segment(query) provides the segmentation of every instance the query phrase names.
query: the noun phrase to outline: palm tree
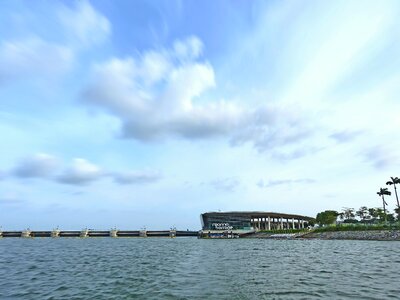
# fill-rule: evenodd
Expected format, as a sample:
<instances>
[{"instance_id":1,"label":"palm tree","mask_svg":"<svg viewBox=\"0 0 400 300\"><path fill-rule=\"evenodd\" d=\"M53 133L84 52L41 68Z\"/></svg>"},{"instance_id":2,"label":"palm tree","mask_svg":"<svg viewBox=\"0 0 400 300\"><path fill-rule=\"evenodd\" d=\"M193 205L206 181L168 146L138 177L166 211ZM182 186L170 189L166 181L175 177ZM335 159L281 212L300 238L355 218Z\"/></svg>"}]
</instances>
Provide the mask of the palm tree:
<instances>
[{"instance_id":1,"label":"palm tree","mask_svg":"<svg viewBox=\"0 0 400 300\"><path fill-rule=\"evenodd\" d=\"M384 195L389 195L390 197L391 193L387 188L380 188L380 191L376 193L382 197L383 205L383 209L385 216L385 221L387 221L386 214L386 205L388 205L385 200L384 197Z\"/></svg>"},{"instance_id":2,"label":"palm tree","mask_svg":"<svg viewBox=\"0 0 400 300\"><path fill-rule=\"evenodd\" d=\"M400 208L399 200L398 197L397 193L396 184L400 184L400 179L397 177L390 177L391 179L391 181L389 181L385 184L388 185L393 185L394 187L397 203L397 207Z\"/></svg>"},{"instance_id":3,"label":"palm tree","mask_svg":"<svg viewBox=\"0 0 400 300\"><path fill-rule=\"evenodd\" d=\"M344 217L347 220L354 219L355 215L354 212L354 208L351 208L343 207L342 210Z\"/></svg>"},{"instance_id":4,"label":"palm tree","mask_svg":"<svg viewBox=\"0 0 400 300\"><path fill-rule=\"evenodd\" d=\"M376 212L377 216L379 219L380 220L382 220L383 219L385 214L382 208L376 208Z\"/></svg>"},{"instance_id":5,"label":"palm tree","mask_svg":"<svg viewBox=\"0 0 400 300\"><path fill-rule=\"evenodd\" d=\"M360 217L361 222L362 221L366 221L365 220L368 216L368 208L365 206L361 206L359 210L357 210L355 214L359 217Z\"/></svg>"},{"instance_id":6,"label":"palm tree","mask_svg":"<svg viewBox=\"0 0 400 300\"><path fill-rule=\"evenodd\" d=\"M375 208L370 208L369 207L368 212L371 217L373 222L375 222L378 217L377 209Z\"/></svg>"}]
</instances>

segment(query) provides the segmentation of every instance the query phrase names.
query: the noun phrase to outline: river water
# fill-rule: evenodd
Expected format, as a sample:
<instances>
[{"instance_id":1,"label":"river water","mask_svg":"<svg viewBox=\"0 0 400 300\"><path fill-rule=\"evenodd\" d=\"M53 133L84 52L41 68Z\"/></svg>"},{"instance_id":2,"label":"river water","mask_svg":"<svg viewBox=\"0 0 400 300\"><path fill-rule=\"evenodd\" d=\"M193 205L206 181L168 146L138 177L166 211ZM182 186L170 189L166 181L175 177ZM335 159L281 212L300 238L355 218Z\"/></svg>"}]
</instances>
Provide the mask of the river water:
<instances>
[{"instance_id":1,"label":"river water","mask_svg":"<svg viewBox=\"0 0 400 300\"><path fill-rule=\"evenodd\" d=\"M224 240L199 240L195 238L85 238L36 238L32 239L4 238L0 240L0 299L400 299L400 242L309 240L270 240L246 239Z\"/></svg>"}]
</instances>

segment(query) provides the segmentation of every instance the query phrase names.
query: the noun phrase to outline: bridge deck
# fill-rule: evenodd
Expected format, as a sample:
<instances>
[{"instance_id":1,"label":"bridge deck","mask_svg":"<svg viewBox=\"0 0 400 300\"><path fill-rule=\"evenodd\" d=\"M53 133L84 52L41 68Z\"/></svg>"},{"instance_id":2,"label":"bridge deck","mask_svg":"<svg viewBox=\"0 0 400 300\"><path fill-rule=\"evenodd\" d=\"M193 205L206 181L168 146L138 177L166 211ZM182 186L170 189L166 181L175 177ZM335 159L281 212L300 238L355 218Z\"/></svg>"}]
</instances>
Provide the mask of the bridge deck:
<instances>
[{"instance_id":1,"label":"bridge deck","mask_svg":"<svg viewBox=\"0 0 400 300\"><path fill-rule=\"evenodd\" d=\"M117 230L117 237L138 237L143 236L143 232L136 230ZM58 234L60 238L61 237L80 237L83 231L69 230L60 230ZM168 230L163 231L145 231L144 236L151 237L169 237L171 232ZM110 231L88 230L86 235L89 237L110 237ZM0 231L0 237L23 237L23 231ZM52 231L37 231L31 230L29 236L32 237L52 237ZM175 234L176 237L198 237L198 231L176 231Z\"/></svg>"}]
</instances>

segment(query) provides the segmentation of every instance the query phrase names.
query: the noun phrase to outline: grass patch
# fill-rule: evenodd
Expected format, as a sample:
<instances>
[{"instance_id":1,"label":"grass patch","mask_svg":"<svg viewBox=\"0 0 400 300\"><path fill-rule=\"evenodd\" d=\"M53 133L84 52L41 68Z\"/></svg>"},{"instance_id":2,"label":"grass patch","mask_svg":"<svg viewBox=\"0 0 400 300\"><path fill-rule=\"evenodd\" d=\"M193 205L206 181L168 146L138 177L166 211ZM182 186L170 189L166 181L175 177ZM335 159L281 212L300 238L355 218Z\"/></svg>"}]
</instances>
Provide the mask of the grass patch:
<instances>
[{"instance_id":1,"label":"grass patch","mask_svg":"<svg viewBox=\"0 0 400 300\"><path fill-rule=\"evenodd\" d=\"M367 224L342 224L326 226L314 229L313 232L324 232L345 231L360 231L381 230L400 230L400 223L398 222L396 223L389 223Z\"/></svg>"}]
</instances>

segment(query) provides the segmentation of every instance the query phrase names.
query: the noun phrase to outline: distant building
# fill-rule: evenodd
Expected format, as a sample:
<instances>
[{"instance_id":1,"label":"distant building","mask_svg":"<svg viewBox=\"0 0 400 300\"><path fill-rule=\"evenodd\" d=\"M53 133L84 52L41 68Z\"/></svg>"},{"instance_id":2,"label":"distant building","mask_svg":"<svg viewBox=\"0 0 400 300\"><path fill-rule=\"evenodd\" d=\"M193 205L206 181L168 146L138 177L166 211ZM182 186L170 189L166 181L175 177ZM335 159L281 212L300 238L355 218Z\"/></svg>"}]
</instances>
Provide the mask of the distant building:
<instances>
[{"instance_id":1,"label":"distant building","mask_svg":"<svg viewBox=\"0 0 400 300\"><path fill-rule=\"evenodd\" d=\"M236 211L232 212L209 212L201 214L202 230L246 230L244 231L255 230L257 231L262 230L293 229L299 229L307 227L314 218L300 215L270 212L250 211Z\"/></svg>"}]
</instances>

